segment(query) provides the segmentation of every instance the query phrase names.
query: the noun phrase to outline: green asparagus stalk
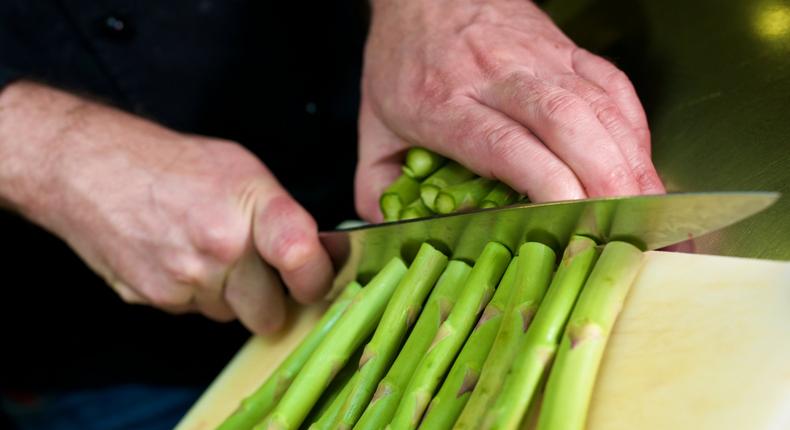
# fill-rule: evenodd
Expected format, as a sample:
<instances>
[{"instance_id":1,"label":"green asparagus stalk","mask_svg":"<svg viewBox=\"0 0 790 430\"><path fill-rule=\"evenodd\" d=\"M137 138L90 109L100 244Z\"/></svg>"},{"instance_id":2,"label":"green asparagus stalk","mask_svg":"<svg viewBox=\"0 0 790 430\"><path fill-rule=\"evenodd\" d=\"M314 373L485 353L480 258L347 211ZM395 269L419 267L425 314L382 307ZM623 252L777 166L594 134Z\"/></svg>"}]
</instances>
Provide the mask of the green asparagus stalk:
<instances>
[{"instance_id":1,"label":"green asparagus stalk","mask_svg":"<svg viewBox=\"0 0 790 430\"><path fill-rule=\"evenodd\" d=\"M324 335L319 345L297 375L272 412L257 428L273 430L278 429L296 429L303 421L314 404L339 370L345 365L349 358L374 330L390 298L408 269L400 258L393 258L355 297L351 304L332 329Z\"/></svg>"},{"instance_id":2,"label":"green asparagus stalk","mask_svg":"<svg viewBox=\"0 0 790 430\"><path fill-rule=\"evenodd\" d=\"M599 365L611 330L622 307L628 292L641 266L642 254L639 249L627 243L614 241L606 245L587 282L570 317L557 354L556 360L550 373L538 422L538 430L580 430L584 428L590 399Z\"/></svg>"},{"instance_id":3,"label":"green asparagus stalk","mask_svg":"<svg viewBox=\"0 0 790 430\"><path fill-rule=\"evenodd\" d=\"M433 213L424 203L421 199L417 199L404 208L401 212L399 218L401 220L413 219L418 218L427 217L433 215Z\"/></svg>"},{"instance_id":4,"label":"green asparagus stalk","mask_svg":"<svg viewBox=\"0 0 790 430\"><path fill-rule=\"evenodd\" d=\"M419 361L428 349L439 327L445 319L454 305L471 270L470 266L460 260L452 260L448 265L428 299L425 306L401 351L385 376L379 384L373 398L355 426L354 430L378 430L384 428L390 421L401 398L403 391Z\"/></svg>"},{"instance_id":5,"label":"green asparagus stalk","mask_svg":"<svg viewBox=\"0 0 790 430\"><path fill-rule=\"evenodd\" d=\"M505 246L495 242L490 242L485 247L474 266L471 272L461 295L445 321L441 325L427 353L420 361L406 389L390 425L394 429L411 429L416 427L420 420L426 407L439 383L465 341L479 315L493 294L496 286L510 260L511 254Z\"/></svg>"},{"instance_id":6,"label":"green asparagus stalk","mask_svg":"<svg viewBox=\"0 0 790 430\"><path fill-rule=\"evenodd\" d=\"M370 342L366 345L359 364L359 375L342 408L334 428L339 429L349 429L354 425L368 404L377 385L395 357L407 332L420 313L423 303L447 264L447 257L428 243L423 243L414 260L389 302Z\"/></svg>"},{"instance_id":7,"label":"green asparagus stalk","mask_svg":"<svg viewBox=\"0 0 790 430\"><path fill-rule=\"evenodd\" d=\"M343 291L316 324L312 330L255 392L241 402L240 407L219 426L218 430L249 430L269 413L313 352L319 345L324 336L329 332L349 306L355 296L362 287L357 282L352 282L345 287Z\"/></svg>"},{"instance_id":8,"label":"green asparagus stalk","mask_svg":"<svg viewBox=\"0 0 790 430\"><path fill-rule=\"evenodd\" d=\"M480 202L496 184L495 180L480 177L468 181L444 188L440 191L435 200L434 206L437 213L444 214L448 214L456 211L472 209L478 207Z\"/></svg>"},{"instance_id":9,"label":"green asparagus stalk","mask_svg":"<svg viewBox=\"0 0 790 430\"><path fill-rule=\"evenodd\" d=\"M480 372L498 331L504 311L515 283L515 278L518 258L512 259L495 292L493 297L486 307L473 330L453 364L449 373L438 392L429 405L425 415L420 424L420 430L438 430L451 428L467 401L478 379Z\"/></svg>"},{"instance_id":10,"label":"green asparagus stalk","mask_svg":"<svg viewBox=\"0 0 790 430\"><path fill-rule=\"evenodd\" d=\"M335 418L345 398L338 400L338 397L342 395L347 396L347 392L343 394L343 392L349 384L350 380L356 377L358 368L357 364L362 354L364 348L358 348L343 368L334 378L313 407L303 423L307 423L316 424L321 418L333 413ZM334 404L339 402L341 404L336 406L337 411L330 411ZM327 423L329 425L333 424L334 420Z\"/></svg>"},{"instance_id":11,"label":"green asparagus stalk","mask_svg":"<svg viewBox=\"0 0 790 430\"><path fill-rule=\"evenodd\" d=\"M519 197L517 192L504 183L498 182L480 202L480 208L493 208L506 206L515 202Z\"/></svg>"},{"instance_id":12,"label":"green asparagus stalk","mask_svg":"<svg viewBox=\"0 0 790 430\"><path fill-rule=\"evenodd\" d=\"M418 147L414 147L408 151L405 159L405 163L403 167L403 172L407 175L418 180L425 178L434 172L444 164L446 160L444 157L426 149Z\"/></svg>"},{"instance_id":13,"label":"green asparagus stalk","mask_svg":"<svg viewBox=\"0 0 790 430\"><path fill-rule=\"evenodd\" d=\"M320 414L317 420L308 427L308 430L332 430L343 405L358 377L359 373L357 370L347 382L335 398L331 400L328 407Z\"/></svg>"},{"instance_id":14,"label":"green asparagus stalk","mask_svg":"<svg viewBox=\"0 0 790 430\"><path fill-rule=\"evenodd\" d=\"M482 428L517 429L535 395L545 372L556 351L565 324L576 300L598 256L598 252L595 241L583 236L573 236L566 248L561 262L539 309L514 360L511 372L505 380L503 387L493 406L487 410Z\"/></svg>"},{"instance_id":15,"label":"green asparagus stalk","mask_svg":"<svg viewBox=\"0 0 790 430\"><path fill-rule=\"evenodd\" d=\"M420 186L420 196L422 200L428 208L435 212L435 200L441 190L449 186L473 179L476 175L458 163L453 161L448 161L445 165L424 180Z\"/></svg>"},{"instance_id":16,"label":"green asparagus stalk","mask_svg":"<svg viewBox=\"0 0 790 430\"><path fill-rule=\"evenodd\" d=\"M550 282L555 262L555 252L549 247L537 242L528 242L520 246L517 265L516 284L509 300L493 345L480 374L480 379L474 389L464 409L455 424L454 429L479 429L483 417L496 398L513 363L513 359L519 349L531 322L541 302Z\"/></svg>"},{"instance_id":17,"label":"green asparagus stalk","mask_svg":"<svg viewBox=\"0 0 790 430\"><path fill-rule=\"evenodd\" d=\"M384 192L380 198L380 206L385 221L398 221L401 210L419 197L420 185L417 180L403 173L399 178L394 181Z\"/></svg>"}]
</instances>

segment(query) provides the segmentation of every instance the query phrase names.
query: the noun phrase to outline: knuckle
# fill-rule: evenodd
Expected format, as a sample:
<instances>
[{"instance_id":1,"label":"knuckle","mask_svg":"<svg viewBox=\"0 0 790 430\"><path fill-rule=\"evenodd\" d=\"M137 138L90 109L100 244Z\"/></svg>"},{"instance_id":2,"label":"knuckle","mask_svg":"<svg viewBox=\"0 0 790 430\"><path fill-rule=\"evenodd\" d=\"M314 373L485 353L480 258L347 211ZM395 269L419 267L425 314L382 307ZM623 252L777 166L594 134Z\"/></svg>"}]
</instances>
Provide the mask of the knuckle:
<instances>
[{"instance_id":1,"label":"knuckle","mask_svg":"<svg viewBox=\"0 0 790 430\"><path fill-rule=\"evenodd\" d=\"M579 117L580 112L579 99L570 93L556 92L549 92L541 98L539 108L547 119L551 121L564 123L570 120L574 120Z\"/></svg>"},{"instance_id":2,"label":"knuckle","mask_svg":"<svg viewBox=\"0 0 790 430\"><path fill-rule=\"evenodd\" d=\"M228 217L214 217L202 221L193 236L196 248L207 255L223 263L231 263L237 259L244 249L249 228L241 226L241 223L235 224L227 221Z\"/></svg>"},{"instance_id":3,"label":"knuckle","mask_svg":"<svg viewBox=\"0 0 790 430\"><path fill-rule=\"evenodd\" d=\"M621 123L621 114L619 108L610 100L606 99L597 103L594 107L598 121L608 129L615 128L626 125Z\"/></svg>"},{"instance_id":4,"label":"knuckle","mask_svg":"<svg viewBox=\"0 0 790 430\"><path fill-rule=\"evenodd\" d=\"M208 274L207 265L200 257L180 255L167 258L164 264L164 270L168 277L177 283L189 285L202 285L207 278Z\"/></svg>"}]
</instances>

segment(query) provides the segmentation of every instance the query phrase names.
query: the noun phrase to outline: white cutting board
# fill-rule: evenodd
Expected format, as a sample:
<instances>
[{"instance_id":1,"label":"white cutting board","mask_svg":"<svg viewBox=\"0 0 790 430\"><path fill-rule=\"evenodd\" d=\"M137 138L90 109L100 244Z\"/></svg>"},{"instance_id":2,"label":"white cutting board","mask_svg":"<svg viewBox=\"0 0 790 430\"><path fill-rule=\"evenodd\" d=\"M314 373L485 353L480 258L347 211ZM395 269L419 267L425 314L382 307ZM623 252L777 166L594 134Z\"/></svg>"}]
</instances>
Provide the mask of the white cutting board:
<instances>
[{"instance_id":1,"label":"white cutting board","mask_svg":"<svg viewBox=\"0 0 790 430\"><path fill-rule=\"evenodd\" d=\"M591 407L587 428L594 430L729 430L790 430L790 263L725 257L658 252L649 252L616 325L602 364ZM250 393L260 384L307 331L320 314L321 306L299 310L287 332L268 338L255 337L247 343L180 423L178 430L213 429Z\"/></svg>"}]
</instances>

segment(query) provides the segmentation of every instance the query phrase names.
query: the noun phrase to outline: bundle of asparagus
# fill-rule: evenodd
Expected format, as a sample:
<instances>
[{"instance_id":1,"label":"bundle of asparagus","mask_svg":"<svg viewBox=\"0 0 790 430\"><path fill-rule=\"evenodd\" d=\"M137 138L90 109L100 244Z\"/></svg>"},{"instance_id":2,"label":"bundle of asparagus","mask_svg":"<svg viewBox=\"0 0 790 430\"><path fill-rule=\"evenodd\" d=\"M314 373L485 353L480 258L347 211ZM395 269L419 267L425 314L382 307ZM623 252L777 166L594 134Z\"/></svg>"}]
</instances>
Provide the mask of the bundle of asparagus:
<instances>
[{"instance_id":1,"label":"bundle of asparagus","mask_svg":"<svg viewBox=\"0 0 790 430\"><path fill-rule=\"evenodd\" d=\"M471 267L463 261L452 260L425 242L409 266L395 257L366 286L350 283L307 337L258 390L242 402L241 406L219 427L224 430L255 429L412 429L418 427L428 429L520 429L531 409L538 414L538 430L583 429L596 374L610 331L641 263L641 250L624 242L611 242L602 249L590 238L575 236L570 240L556 268L554 251L544 244L529 242L522 245L513 259L507 247L493 241L487 245ZM541 408L535 406L545 382ZM348 361L356 355L359 363Z\"/></svg>"},{"instance_id":2,"label":"bundle of asparagus","mask_svg":"<svg viewBox=\"0 0 790 430\"><path fill-rule=\"evenodd\" d=\"M403 174L387 188L380 198L380 205L385 221L403 220L478 208L490 208L504 206L526 199L505 184L494 180L480 177L459 164L423 148L415 147L407 152L402 170Z\"/></svg>"},{"instance_id":3,"label":"bundle of asparagus","mask_svg":"<svg viewBox=\"0 0 790 430\"><path fill-rule=\"evenodd\" d=\"M583 429L596 374L609 334L641 263L641 250L624 242L610 242L602 248L592 239L578 235L570 239L557 266L553 248L538 242L523 243L513 259L510 248L496 242L489 242L471 267L463 261L453 260L425 242L410 265L395 257L364 287L355 282L348 285L311 332L271 376L219 428L224 430L259 429L417 429L515 429L536 421L538 430ZM522 197L504 184L477 176L458 164L421 148L413 148L407 155L402 174L381 197L381 209L389 221L479 207L494 207L510 204ZM358 364L349 360L359 356Z\"/></svg>"}]
</instances>

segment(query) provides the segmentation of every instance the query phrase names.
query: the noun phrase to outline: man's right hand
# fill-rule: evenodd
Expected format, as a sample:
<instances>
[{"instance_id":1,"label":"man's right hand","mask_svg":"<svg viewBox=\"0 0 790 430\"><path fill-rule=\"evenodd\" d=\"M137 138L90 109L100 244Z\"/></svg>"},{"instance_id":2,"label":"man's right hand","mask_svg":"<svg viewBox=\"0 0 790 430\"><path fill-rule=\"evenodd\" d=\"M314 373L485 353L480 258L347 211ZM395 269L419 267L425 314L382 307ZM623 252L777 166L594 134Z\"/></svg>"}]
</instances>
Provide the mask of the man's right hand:
<instances>
[{"instance_id":1,"label":"man's right hand","mask_svg":"<svg viewBox=\"0 0 790 430\"><path fill-rule=\"evenodd\" d=\"M316 223L310 215L290 197L265 166L253 155L236 143L198 136L181 134L131 115L45 86L18 81L0 93L0 203L18 212L64 239L127 302L149 304L174 313L198 311L215 320L225 321L238 318L255 333L271 332L283 325L285 314L282 280L295 299L304 303L322 297L334 277L331 262L318 240Z\"/></svg>"}]
</instances>

